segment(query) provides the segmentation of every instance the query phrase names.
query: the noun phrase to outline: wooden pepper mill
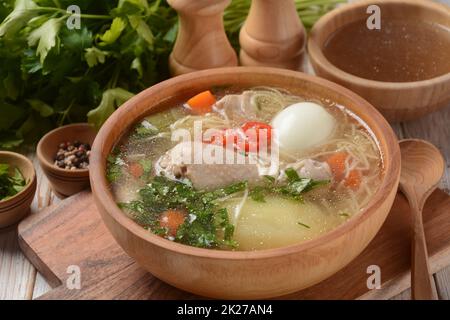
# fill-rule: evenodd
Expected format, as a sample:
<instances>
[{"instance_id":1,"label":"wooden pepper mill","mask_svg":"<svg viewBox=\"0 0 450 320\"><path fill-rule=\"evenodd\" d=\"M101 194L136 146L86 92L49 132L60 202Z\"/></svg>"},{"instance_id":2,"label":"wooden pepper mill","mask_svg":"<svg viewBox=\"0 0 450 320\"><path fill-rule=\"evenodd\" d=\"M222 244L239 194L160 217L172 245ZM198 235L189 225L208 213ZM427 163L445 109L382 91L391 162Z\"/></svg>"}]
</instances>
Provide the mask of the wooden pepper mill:
<instances>
[{"instance_id":1,"label":"wooden pepper mill","mask_svg":"<svg viewBox=\"0 0 450 320\"><path fill-rule=\"evenodd\" d=\"M302 67L306 41L306 33L297 13L294 0L252 0L252 2L249 14L240 32L240 64L246 66L269 66L296 70L300 70Z\"/></svg>"},{"instance_id":2,"label":"wooden pepper mill","mask_svg":"<svg viewBox=\"0 0 450 320\"><path fill-rule=\"evenodd\" d=\"M238 66L238 61L236 53L229 42L225 33L222 16L226 7L230 4L231 0L168 0L168 3L179 13L179 30L173 50L169 58L169 64L172 75L178 75L194 71L211 68L230 66Z\"/></svg>"}]
</instances>

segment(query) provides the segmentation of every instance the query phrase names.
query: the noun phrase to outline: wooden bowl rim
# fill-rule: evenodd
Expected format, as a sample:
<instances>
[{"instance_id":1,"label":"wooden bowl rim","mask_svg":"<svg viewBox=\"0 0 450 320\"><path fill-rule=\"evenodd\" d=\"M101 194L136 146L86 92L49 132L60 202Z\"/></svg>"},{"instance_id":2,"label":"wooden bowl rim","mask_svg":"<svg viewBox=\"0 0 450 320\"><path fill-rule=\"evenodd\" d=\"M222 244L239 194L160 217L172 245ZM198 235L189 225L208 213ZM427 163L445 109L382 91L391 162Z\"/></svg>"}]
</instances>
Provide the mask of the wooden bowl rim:
<instances>
[{"instance_id":1,"label":"wooden bowl rim","mask_svg":"<svg viewBox=\"0 0 450 320\"><path fill-rule=\"evenodd\" d=\"M386 4L391 4L407 6L420 6L427 9L446 14L450 17L450 10L443 4L432 1L414 0L362 0L360 1L345 4L329 12L320 18L314 25L309 35L307 48L310 58L333 76L339 79L361 86L386 90L396 90L415 89L419 87L432 87L450 80L450 72L430 79L406 82L398 82L378 81L360 77L347 72L337 67L328 60L323 53L321 46L317 40L318 36L327 24L334 20L339 18L345 12L363 8L369 5Z\"/></svg>"},{"instance_id":2,"label":"wooden bowl rim","mask_svg":"<svg viewBox=\"0 0 450 320\"><path fill-rule=\"evenodd\" d=\"M0 201L0 214L8 211L6 208L11 209L23 203L26 200L21 200L20 198L28 199L30 195L27 194L29 193L34 195L34 191L32 189L34 184L36 180L36 172L33 164L30 159L23 155L15 152L7 151L0 151L0 161L3 154L11 157L20 159L24 161L27 167L31 169L31 176L25 188L18 193L12 197L4 201Z\"/></svg>"},{"instance_id":3,"label":"wooden bowl rim","mask_svg":"<svg viewBox=\"0 0 450 320\"><path fill-rule=\"evenodd\" d=\"M98 133L92 149L90 168L90 179L92 191L97 204L117 223L134 235L144 241L178 254L188 255L203 258L231 260L254 259L263 259L292 254L326 243L338 238L366 220L383 202L386 198L386 193L397 187L400 171L400 152L397 139L392 129L383 116L367 101L344 87L324 79L299 72L283 69L264 67L225 67L199 71L182 75L159 83L143 91L129 100L114 112L104 124ZM378 190L364 210L332 230L311 240L283 247L253 251L230 251L198 248L165 239L146 230L125 215L115 202L105 175L106 166L106 159L102 159L102 150L109 134L118 128L115 125L116 121L123 118L138 100L146 99L153 94L159 93L183 83L190 83L198 79L206 79L210 77L218 77L225 75L251 75L255 74L307 81L334 91L352 100L357 105L372 112L371 117L376 126L383 134L381 138L377 136L377 143L384 138L387 154L383 157L391 157L385 159L385 167L383 179ZM129 122L134 123L138 119L134 119Z\"/></svg>"},{"instance_id":4,"label":"wooden bowl rim","mask_svg":"<svg viewBox=\"0 0 450 320\"><path fill-rule=\"evenodd\" d=\"M41 138L37 145L36 152L38 158L41 165L45 169L52 172L51 175L57 178L59 177L67 179L74 178L89 178L89 169L85 169L69 170L60 168L48 161L46 157L44 156L43 145L50 136L56 134L60 134L60 132L64 131L71 128L78 127L82 129L87 129L91 130L94 129L94 126L88 123L72 123L74 124L65 125L54 129L50 131Z\"/></svg>"}]
</instances>

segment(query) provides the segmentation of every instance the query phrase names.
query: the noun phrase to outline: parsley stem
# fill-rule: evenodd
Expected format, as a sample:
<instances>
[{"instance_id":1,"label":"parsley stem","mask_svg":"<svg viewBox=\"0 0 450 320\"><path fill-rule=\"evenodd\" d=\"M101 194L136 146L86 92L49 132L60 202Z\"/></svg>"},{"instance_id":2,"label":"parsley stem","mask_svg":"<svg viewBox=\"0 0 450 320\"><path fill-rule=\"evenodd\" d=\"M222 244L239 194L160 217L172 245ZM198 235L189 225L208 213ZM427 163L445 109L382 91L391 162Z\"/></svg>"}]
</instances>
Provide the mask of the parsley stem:
<instances>
[{"instance_id":1,"label":"parsley stem","mask_svg":"<svg viewBox=\"0 0 450 320\"><path fill-rule=\"evenodd\" d=\"M90 19L98 19L109 20L113 19L113 17L104 15L85 14L81 14L80 16L81 18Z\"/></svg>"},{"instance_id":2,"label":"parsley stem","mask_svg":"<svg viewBox=\"0 0 450 320\"><path fill-rule=\"evenodd\" d=\"M310 229L310 226L301 222L297 222L297 224L304 227L308 229Z\"/></svg>"},{"instance_id":3,"label":"parsley stem","mask_svg":"<svg viewBox=\"0 0 450 320\"><path fill-rule=\"evenodd\" d=\"M59 0L53 0L53 2L57 8L61 8L61 4L60 4Z\"/></svg>"},{"instance_id":4,"label":"parsley stem","mask_svg":"<svg viewBox=\"0 0 450 320\"><path fill-rule=\"evenodd\" d=\"M43 12L58 12L66 15L67 14L71 14L64 9L48 7L40 7L33 9L28 9L31 10ZM81 17L79 18L92 19L99 19L110 20L114 18L108 15L85 14L83 14L82 12L79 16Z\"/></svg>"}]
</instances>

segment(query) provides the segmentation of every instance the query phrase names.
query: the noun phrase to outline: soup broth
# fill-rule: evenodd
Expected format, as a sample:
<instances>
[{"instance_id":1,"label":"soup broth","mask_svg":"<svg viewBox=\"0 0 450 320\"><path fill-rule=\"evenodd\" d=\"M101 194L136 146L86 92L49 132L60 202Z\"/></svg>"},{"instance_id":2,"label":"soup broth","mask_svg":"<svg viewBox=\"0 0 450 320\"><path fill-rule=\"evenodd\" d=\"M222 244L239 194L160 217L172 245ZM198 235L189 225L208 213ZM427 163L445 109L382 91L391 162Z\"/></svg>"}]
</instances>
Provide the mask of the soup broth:
<instances>
[{"instance_id":1,"label":"soup broth","mask_svg":"<svg viewBox=\"0 0 450 320\"><path fill-rule=\"evenodd\" d=\"M419 81L433 78L450 72L450 30L442 25L419 20L397 19L381 19L381 29L367 29L366 20L360 20L341 27L332 34L324 45L323 52L325 56L333 65L351 74L367 79L390 82L402 82Z\"/></svg>"},{"instance_id":2,"label":"soup broth","mask_svg":"<svg viewBox=\"0 0 450 320\"><path fill-rule=\"evenodd\" d=\"M115 200L127 215L148 230L169 240L204 248L231 250L254 250L280 247L312 239L331 230L362 211L378 188L382 174L383 162L376 143L366 125L351 115L344 107L328 101L310 101L282 90L264 87L245 90L232 88L201 94L168 110L150 115L137 124L117 145L108 159L107 174ZM201 150L222 152L226 155L242 156L246 163L189 163ZM174 141L174 133L181 128L195 136L195 126L201 123L203 136L200 142L187 142ZM263 153L263 134L270 139L265 146L268 153ZM207 129L214 129L212 138L205 138ZM277 154L276 162L269 161L269 155ZM179 160L180 154L192 156ZM249 132L257 132L253 139Z\"/></svg>"}]
</instances>

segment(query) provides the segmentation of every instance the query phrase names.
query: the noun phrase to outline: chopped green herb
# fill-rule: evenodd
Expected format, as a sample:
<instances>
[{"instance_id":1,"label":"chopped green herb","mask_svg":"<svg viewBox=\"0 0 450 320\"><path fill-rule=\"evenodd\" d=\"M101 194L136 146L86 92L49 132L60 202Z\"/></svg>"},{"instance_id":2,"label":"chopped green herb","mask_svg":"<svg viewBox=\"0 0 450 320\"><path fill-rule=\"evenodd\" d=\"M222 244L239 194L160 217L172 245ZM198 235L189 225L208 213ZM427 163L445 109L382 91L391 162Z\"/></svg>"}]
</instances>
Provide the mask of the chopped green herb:
<instances>
[{"instance_id":1,"label":"chopped green herb","mask_svg":"<svg viewBox=\"0 0 450 320\"><path fill-rule=\"evenodd\" d=\"M199 191L194 189L192 185L170 180L161 176L157 176L145 187L139 191L140 199L126 204L121 204L121 207L131 211L135 221L154 232L159 230L159 223L158 219L161 212L168 210L183 210L196 219L188 219L178 228L175 241L198 247L209 248L224 247L234 247L238 244L231 239L234 231L234 226L229 222L227 210L218 206L214 201L218 199L234 193L243 191L247 186L247 182L242 182L223 188L212 191ZM168 235L164 233L161 235Z\"/></svg>"},{"instance_id":2,"label":"chopped green herb","mask_svg":"<svg viewBox=\"0 0 450 320\"><path fill-rule=\"evenodd\" d=\"M275 178L275 177L267 175L264 175L263 178L269 183L274 183L276 179Z\"/></svg>"},{"instance_id":3,"label":"chopped green herb","mask_svg":"<svg viewBox=\"0 0 450 320\"><path fill-rule=\"evenodd\" d=\"M152 161L149 159L142 159L138 162L141 164L144 171L144 173L150 173L152 169Z\"/></svg>"},{"instance_id":4,"label":"chopped green herb","mask_svg":"<svg viewBox=\"0 0 450 320\"><path fill-rule=\"evenodd\" d=\"M0 201L6 200L15 195L24 189L26 185L26 181L18 168L14 168L12 175L11 172L11 168L9 164L0 163Z\"/></svg>"},{"instance_id":5,"label":"chopped green herb","mask_svg":"<svg viewBox=\"0 0 450 320\"><path fill-rule=\"evenodd\" d=\"M310 229L310 226L305 224L301 222L297 222L297 224L304 227L308 229Z\"/></svg>"},{"instance_id":6,"label":"chopped green herb","mask_svg":"<svg viewBox=\"0 0 450 320\"><path fill-rule=\"evenodd\" d=\"M117 160L119 156L117 155L109 155L107 159L107 172L106 176L108 180L108 181L112 183L117 181L122 175L122 166Z\"/></svg>"},{"instance_id":7,"label":"chopped green herb","mask_svg":"<svg viewBox=\"0 0 450 320\"><path fill-rule=\"evenodd\" d=\"M298 174L295 169L291 168L287 168L285 171L285 175L287 176L289 182L294 182L299 180L301 178L298 175Z\"/></svg>"},{"instance_id":8,"label":"chopped green herb","mask_svg":"<svg viewBox=\"0 0 450 320\"><path fill-rule=\"evenodd\" d=\"M344 217L349 217L350 215L348 213L344 212L340 213L339 212L339 216Z\"/></svg>"},{"instance_id":9,"label":"chopped green herb","mask_svg":"<svg viewBox=\"0 0 450 320\"><path fill-rule=\"evenodd\" d=\"M148 181L151 177L152 171L153 170L152 161L149 159L144 159L146 158L139 160L139 164L141 165L143 170L143 174L141 177L144 181Z\"/></svg>"},{"instance_id":10,"label":"chopped green herb","mask_svg":"<svg viewBox=\"0 0 450 320\"><path fill-rule=\"evenodd\" d=\"M240 182L233 184L223 188L217 189L211 192L207 192L204 194L204 198L207 199L211 199L213 200L225 197L232 194L245 190L247 186L247 182Z\"/></svg>"},{"instance_id":11,"label":"chopped green herb","mask_svg":"<svg viewBox=\"0 0 450 320\"><path fill-rule=\"evenodd\" d=\"M315 180L308 178L300 178L297 173L293 168L289 168L284 171L288 180L286 184L281 185L277 185L274 178L270 176L264 176L266 182L265 186L259 186L255 187L250 190L250 197L255 201L261 202L265 202L265 195L270 194L277 194L298 201L303 201L302 195L318 187L325 185L330 182L326 180Z\"/></svg>"},{"instance_id":12,"label":"chopped green herb","mask_svg":"<svg viewBox=\"0 0 450 320\"><path fill-rule=\"evenodd\" d=\"M155 135L159 132L158 128L151 124L149 121L145 120L137 126L135 130L135 137L137 138L141 138L150 137Z\"/></svg>"},{"instance_id":13,"label":"chopped green herb","mask_svg":"<svg viewBox=\"0 0 450 320\"><path fill-rule=\"evenodd\" d=\"M266 191L266 188L259 186L252 188L249 194L252 200L259 202L267 202L265 201L265 197L264 195Z\"/></svg>"},{"instance_id":14,"label":"chopped green herb","mask_svg":"<svg viewBox=\"0 0 450 320\"><path fill-rule=\"evenodd\" d=\"M284 186L278 188L278 193L282 194L295 200L303 201L302 194L310 191L318 187L328 184L330 182L327 180L314 180L310 178L303 178L299 177L298 173L292 168L288 168L284 171L287 177L288 183Z\"/></svg>"}]
</instances>

